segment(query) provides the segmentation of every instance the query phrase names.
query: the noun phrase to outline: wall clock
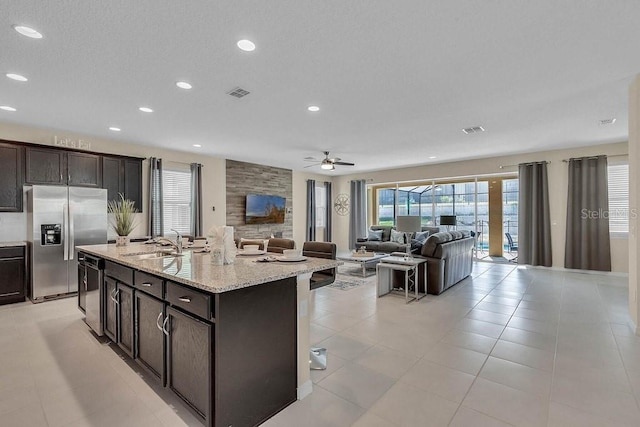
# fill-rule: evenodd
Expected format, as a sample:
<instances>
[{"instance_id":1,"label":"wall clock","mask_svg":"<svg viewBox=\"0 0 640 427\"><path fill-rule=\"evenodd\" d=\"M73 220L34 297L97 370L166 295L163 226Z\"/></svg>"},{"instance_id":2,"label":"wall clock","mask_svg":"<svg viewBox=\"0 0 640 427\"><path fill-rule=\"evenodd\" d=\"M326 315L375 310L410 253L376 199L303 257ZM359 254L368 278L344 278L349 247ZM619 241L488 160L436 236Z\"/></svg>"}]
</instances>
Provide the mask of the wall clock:
<instances>
[{"instance_id":1,"label":"wall clock","mask_svg":"<svg viewBox=\"0 0 640 427\"><path fill-rule=\"evenodd\" d=\"M350 209L349 204L349 195L342 193L337 195L334 201L334 208L337 214L344 216L348 214Z\"/></svg>"}]
</instances>

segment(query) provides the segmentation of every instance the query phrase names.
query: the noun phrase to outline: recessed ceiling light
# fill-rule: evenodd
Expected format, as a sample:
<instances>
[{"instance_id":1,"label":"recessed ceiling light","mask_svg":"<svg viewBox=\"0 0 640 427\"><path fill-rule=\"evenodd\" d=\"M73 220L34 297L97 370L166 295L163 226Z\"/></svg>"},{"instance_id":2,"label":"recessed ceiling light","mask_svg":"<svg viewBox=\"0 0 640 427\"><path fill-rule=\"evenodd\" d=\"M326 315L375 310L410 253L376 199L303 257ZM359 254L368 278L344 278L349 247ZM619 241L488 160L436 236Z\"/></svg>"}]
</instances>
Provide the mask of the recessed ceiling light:
<instances>
[{"instance_id":1,"label":"recessed ceiling light","mask_svg":"<svg viewBox=\"0 0 640 427\"><path fill-rule=\"evenodd\" d=\"M120 128L116 127L109 127L109 130L116 132L120 132L121 130Z\"/></svg>"},{"instance_id":2,"label":"recessed ceiling light","mask_svg":"<svg viewBox=\"0 0 640 427\"><path fill-rule=\"evenodd\" d=\"M473 126L475 127L471 127L463 129L461 130L466 134L470 134L483 132L486 130L481 126Z\"/></svg>"},{"instance_id":3,"label":"recessed ceiling light","mask_svg":"<svg viewBox=\"0 0 640 427\"><path fill-rule=\"evenodd\" d=\"M193 147L200 148L201 148L201 144L193 144Z\"/></svg>"},{"instance_id":4,"label":"recessed ceiling light","mask_svg":"<svg viewBox=\"0 0 640 427\"><path fill-rule=\"evenodd\" d=\"M313 112L317 112L321 109L318 106L312 105L308 107L308 111Z\"/></svg>"},{"instance_id":5,"label":"recessed ceiling light","mask_svg":"<svg viewBox=\"0 0 640 427\"><path fill-rule=\"evenodd\" d=\"M185 90L192 89L192 85L187 82L182 81L178 81L177 83L176 81L176 86L182 89L187 89Z\"/></svg>"},{"instance_id":6,"label":"recessed ceiling light","mask_svg":"<svg viewBox=\"0 0 640 427\"><path fill-rule=\"evenodd\" d=\"M148 107L139 107L139 110L146 113L152 113L153 111L154 110Z\"/></svg>"},{"instance_id":7,"label":"recessed ceiling light","mask_svg":"<svg viewBox=\"0 0 640 427\"><path fill-rule=\"evenodd\" d=\"M13 80L21 82L25 82L29 80L25 77L21 75L13 73L6 73L6 77L7 77Z\"/></svg>"},{"instance_id":8,"label":"recessed ceiling light","mask_svg":"<svg viewBox=\"0 0 640 427\"><path fill-rule=\"evenodd\" d=\"M14 30L23 35L30 38L39 39L43 38L43 35L41 33L34 29L26 26L14 25L13 26Z\"/></svg>"},{"instance_id":9,"label":"recessed ceiling light","mask_svg":"<svg viewBox=\"0 0 640 427\"><path fill-rule=\"evenodd\" d=\"M238 48L244 51L250 52L255 50L256 46L253 42L249 40L243 39L244 40L239 40L237 43Z\"/></svg>"},{"instance_id":10,"label":"recessed ceiling light","mask_svg":"<svg viewBox=\"0 0 640 427\"><path fill-rule=\"evenodd\" d=\"M434 159L437 157L435 156L430 156L429 159Z\"/></svg>"},{"instance_id":11,"label":"recessed ceiling light","mask_svg":"<svg viewBox=\"0 0 640 427\"><path fill-rule=\"evenodd\" d=\"M13 112L18 111L14 108L9 106L0 106L0 110L1 109L5 111Z\"/></svg>"}]
</instances>

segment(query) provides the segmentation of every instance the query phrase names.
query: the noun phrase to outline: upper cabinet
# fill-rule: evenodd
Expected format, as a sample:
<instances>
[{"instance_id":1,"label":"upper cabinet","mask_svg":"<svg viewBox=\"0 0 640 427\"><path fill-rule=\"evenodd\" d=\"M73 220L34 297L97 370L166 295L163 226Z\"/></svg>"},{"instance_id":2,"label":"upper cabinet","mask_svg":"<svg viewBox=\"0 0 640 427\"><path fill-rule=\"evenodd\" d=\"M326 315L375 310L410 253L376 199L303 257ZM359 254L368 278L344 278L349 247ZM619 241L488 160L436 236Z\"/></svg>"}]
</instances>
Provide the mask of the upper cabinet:
<instances>
[{"instance_id":1,"label":"upper cabinet","mask_svg":"<svg viewBox=\"0 0 640 427\"><path fill-rule=\"evenodd\" d=\"M108 200L118 201L120 192L125 198L134 201L135 205L139 212L143 212L142 199L142 160L134 158L126 158L102 156L102 188L108 189Z\"/></svg>"},{"instance_id":2,"label":"upper cabinet","mask_svg":"<svg viewBox=\"0 0 640 427\"><path fill-rule=\"evenodd\" d=\"M67 179L66 172L66 152L60 150L26 147L25 160L26 169L25 178L25 183L30 184L53 184L62 185L66 184Z\"/></svg>"},{"instance_id":3,"label":"upper cabinet","mask_svg":"<svg viewBox=\"0 0 640 427\"><path fill-rule=\"evenodd\" d=\"M23 175L23 148L15 145L0 143L0 212L22 212L23 193L22 189Z\"/></svg>"},{"instance_id":4,"label":"upper cabinet","mask_svg":"<svg viewBox=\"0 0 640 427\"><path fill-rule=\"evenodd\" d=\"M26 164L25 184L41 184L64 185L91 187L101 188L102 174L101 169L102 163L99 155L84 153L42 148L26 147Z\"/></svg>"}]
</instances>

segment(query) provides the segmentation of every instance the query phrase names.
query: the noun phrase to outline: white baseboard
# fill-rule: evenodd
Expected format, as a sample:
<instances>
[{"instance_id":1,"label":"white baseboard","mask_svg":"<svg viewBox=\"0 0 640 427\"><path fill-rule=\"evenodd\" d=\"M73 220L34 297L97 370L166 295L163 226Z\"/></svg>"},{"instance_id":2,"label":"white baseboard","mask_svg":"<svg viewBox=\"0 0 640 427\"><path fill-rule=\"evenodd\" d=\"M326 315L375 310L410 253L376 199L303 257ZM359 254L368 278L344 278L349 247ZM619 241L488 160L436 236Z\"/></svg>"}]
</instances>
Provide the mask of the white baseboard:
<instances>
[{"instance_id":1,"label":"white baseboard","mask_svg":"<svg viewBox=\"0 0 640 427\"><path fill-rule=\"evenodd\" d=\"M312 393L313 385L312 387L312 382L311 380L307 380L307 381L297 388L297 399L300 400L304 399L306 397Z\"/></svg>"}]
</instances>

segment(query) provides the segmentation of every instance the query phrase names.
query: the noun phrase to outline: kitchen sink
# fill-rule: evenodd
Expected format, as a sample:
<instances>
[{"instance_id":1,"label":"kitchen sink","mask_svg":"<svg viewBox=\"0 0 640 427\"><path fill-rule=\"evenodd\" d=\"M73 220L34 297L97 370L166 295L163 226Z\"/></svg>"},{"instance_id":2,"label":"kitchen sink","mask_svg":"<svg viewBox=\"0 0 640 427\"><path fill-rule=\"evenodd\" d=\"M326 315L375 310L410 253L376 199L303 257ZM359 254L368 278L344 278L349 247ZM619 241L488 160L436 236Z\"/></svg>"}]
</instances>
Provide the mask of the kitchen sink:
<instances>
[{"instance_id":1,"label":"kitchen sink","mask_svg":"<svg viewBox=\"0 0 640 427\"><path fill-rule=\"evenodd\" d=\"M182 256L183 254L164 252L152 252L154 253L132 254L122 255L129 258L138 260L157 259L161 259L165 258Z\"/></svg>"}]
</instances>

